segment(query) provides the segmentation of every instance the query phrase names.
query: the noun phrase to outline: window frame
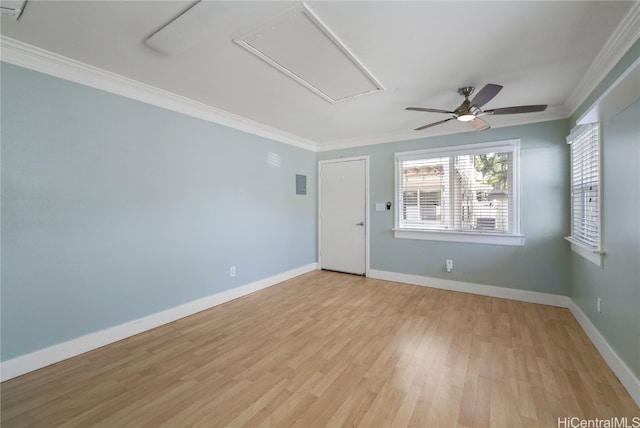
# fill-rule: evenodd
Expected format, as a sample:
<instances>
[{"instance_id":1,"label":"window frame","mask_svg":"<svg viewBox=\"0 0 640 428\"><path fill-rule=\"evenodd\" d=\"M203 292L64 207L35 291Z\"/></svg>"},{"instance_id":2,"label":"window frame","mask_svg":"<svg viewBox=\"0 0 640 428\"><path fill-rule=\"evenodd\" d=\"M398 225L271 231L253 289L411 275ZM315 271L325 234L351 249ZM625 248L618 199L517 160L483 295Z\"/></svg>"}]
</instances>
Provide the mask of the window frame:
<instances>
[{"instance_id":1,"label":"window frame","mask_svg":"<svg viewBox=\"0 0 640 428\"><path fill-rule=\"evenodd\" d=\"M566 138L566 142L570 145L570 188L569 192L570 204L570 218L571 226L570 235L564 238L570 242L572 251L601 268L603 267L603 259L605 253L603 249L603 170L602 147L602 127L600 122L593 122L591 123L581 124L573 128L570 133ZM598 126L598 138L596 142L598 153L598 181L597 185L598 205L598 219L597 221L599 230L598 245L594 247L575 237L574 232L574 214L575 210L573 192L575 185L573 180L574 162L574 152L572 144L578 138L591 130L594 126Z\"/></svg>"},{"instance_id":2,"label":"window frame","mask_svg":"<svg viewBox=\"0 0 640 428\"><path fill-rule=\"evenodd\" d=\"M394 213L394 237L400 239L408 239L498 245L513 246L523 246L525 242L525 236L521 234L520 209L520 138L480 143L439 147L412 151L398 152L394 153L394 194L396 206ZM411 160L487 153L512 152L512 191L511 198L513 223L511 232L451 230L431 230L400 228L400 222L402 211L401 199L403 196L399 181L399 170L401 162Z\"/></svg>"}]
</instances>

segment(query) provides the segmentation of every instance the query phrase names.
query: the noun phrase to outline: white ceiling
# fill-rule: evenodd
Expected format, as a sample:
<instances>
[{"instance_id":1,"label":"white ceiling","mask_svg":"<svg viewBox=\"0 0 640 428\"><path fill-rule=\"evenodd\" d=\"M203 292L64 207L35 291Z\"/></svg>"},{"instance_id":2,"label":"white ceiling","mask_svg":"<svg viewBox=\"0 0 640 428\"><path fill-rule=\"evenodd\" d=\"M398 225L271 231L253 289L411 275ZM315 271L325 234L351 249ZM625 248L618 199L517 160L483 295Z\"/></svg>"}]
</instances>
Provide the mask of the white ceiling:
<instances>
[{"instance_id":1,"label":"white ceiling","mask_svg":"<svg viewBox=\"0 0 640 428\"><path fill-rule=\"evenodd\" d=\"M462 86L476 86L477 90L491 82L505 87L484 109L533 104L549 104L548 110L542 113L484 117L494 127L567 117L587 95L579 92L593 89L595 73L603 74L614 64L600 64L604 58L619 59L620 55L606 55L615 37L637 39L639 30L632 28L639 10L637 1L377 1L311 1L305 3L385 89L332 104L233 42L301 2L250 1L202 1L190 14L189 31L178 34L171 54L160 53L144 43L147 39L196 3L181 1L41 1L29 0L19 21L2 17L1 35L184 97L275 131L320 150L368 144L447 133L474 131L469 125L455 121L417 132L413 128L448 117L443 114L405 111L407 105L453 110L463 100L456 90ZM314 50L310 48L304 61L313 61Z\"/></svg>"}]
</instances>

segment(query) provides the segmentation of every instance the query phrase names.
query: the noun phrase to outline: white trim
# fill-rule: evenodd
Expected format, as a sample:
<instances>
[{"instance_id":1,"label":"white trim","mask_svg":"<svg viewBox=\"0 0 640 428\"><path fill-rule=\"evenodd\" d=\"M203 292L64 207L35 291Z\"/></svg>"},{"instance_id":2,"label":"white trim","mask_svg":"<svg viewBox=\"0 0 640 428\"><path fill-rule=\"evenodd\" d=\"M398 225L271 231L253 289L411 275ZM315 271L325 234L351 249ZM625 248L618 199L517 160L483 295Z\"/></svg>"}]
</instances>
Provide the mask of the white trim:
<instances>
[{"instance_id":1,"label":"white trim","mask_svg":"<svg viewBox=\"0 0 640 428\"><path fill-rule=\"evenodd\" d=\"M6 36L0 35L1 60L19 66L147 103L284 143L316 152L335 150L385 143L418 139L427 137L462 133L458 129L439 127L419 132L404 132L362 137L349 138L320 144L316 142L206 105L98 68L28 44ZM513 120L502 125L491 125L496 128L561 119L569 117L615 65L640 35L640 3L635 3L628 14L589 68L580 83L563 106L553 106L529 119L529 115L515 115Z\"/></svg>"},{"instance_id":2,"label":"white trim","mask_svg":"<svg viewBox=\"0 0 640 428\"><path fill-rule=\"evenodd\" d=\"M5 62L84 85L164 108L198 118L315 152L327 151L385 143L411 140L434 136L461 134L458 128L436 127L420 132L410 131L380 135L350 138L323 143L319 143L233 114L127 78L8 37L0 34L1 60ZM498 128L567 118L571 113L564 107L552 106L543 112L532 115L516 115L506 124L492 126Z\"/></svg>"},{"instance_id":3,"label":"white trim","mask_svg":"<svg viewBox=\"0 0 640 428\"><path fill-rule=\"evenodd\" d=\"M221 304L317 269L317 262L261 280L204 298L124 324L97 332L0 363L0 380L4 381L89 351ZM369 277L377 279L487 296L560 307L568 308L606 362L636 403L640 406L640 381L611 347L590 320L573 300L566 296L449 280L375 270L369 270Z\"/></svg>"},{"instance_id":4,"label":"white trim","mask_svg":"<svg viewBox=\"0 0 640 428\"><path fill-rule=\"evenodd\" d=\"M566 308L568 308L572 300L566 296L496 286L428 277L384 271L371 269L370 274L371 278L397 282L446 290L499 298Z\"/></svg>"},{"instance_id":5,"label":"white trim","mask_svg":"<svg viewBox=\"0 0 640 428\"><path fill-rule=\"evenodd\" d=\"M321 210L322 206L321 199L321 187L322 183L321 174L321 166L324 164L353 161L365 160L365 276L369 277L370 265L370 202L369 195L370 191L369 184L369 155L344 158L341 158L318 161L318 210L317 214L318 222L318 233L317 237L318 249L318 265L320 269L322 268L321 227Z\"/></svg>"},{"instance_id":6,"label":"white trim","mask_svg":"<svg viewBox=\"0 0 640 428\"><path fill-rule=\"evenodd\" d=\"M86 335L11 359L0 363L0 381L4 381L64 360L112 343L188 316L260 290L317 269L318 263L312 263L248 284L196 300L135 320Z\"/></svg>"},{"instance_id":7,"label":"white trim","mask_svg":"<svg viewBox=\"0 0 640 428\"><path fill-rule=\"evenodd\" d=\"M572 138L581 131L580 127L592 125L594 123L601 123L607 121L610 117L602 114L600 110L600 106L607 101L608 98L612 97L618 101L624 96L619 93L623 92L625 97L631 95L630 101L636 101L632 94L637 94L637 89L630 94L624 89L620 90L619 86L624 85L628 79L633 82L637 82L637 80L634 81L634 75L640 67L640 58L637 58L625 71L621 73L619 77L610 85L604 91L584 112L576 121L576 125L572 128L571 133L566 139ZM621 106L625 108L630 104L622 103ZM632 82L630 87L634 85Z\"/></svg>"},{"instance_id":8,"label":"white trim","mask_svg":"<svg viewBox=\"0 0 640 428\"><path fill-rule=\"evenodd\" d=\"M252 31L241 36L233 39L235 43L242 47L289 77L302 85L325 100L333 104L346 100L355 98L364 95L385 90L381 84L346 46L338 36L331 31L328 27L313 11L306 2L293 7L286 12L278 16L267 21ZM319 31L325 35L331 45L332 43L369 81L375 88L368 91L350 95L342 98L335 99L314 84L306 80L272 58L251 44L248 40L273 27L278 25L284 21L291 21L298 13L306 16L309 20Z\"/></svg>"},{"instance_id":9,"label":"white trim","mask_svg":"<svg viewBox=\"0 0 640 428\"><path fill-rule=\"evenodd\" d=\"M347 149L387 143L394 143L450 135L473 134L479 133L472 128L468 130L462 130L455 126L437 126L418 131L411 130L366 136L358 136L351 138L338 139L325 142L319 144L316 150L322 152ZM491 129L496 129L550 121L569 118L571 114L564 106L550 106L543 112L524 114L520 114L509 116L505 115L500 117L501 124L491 123Z\"/></svg>"},{"instance_id":10,"label":"white trim","mask_svg":"<svg viewBox=\"0 0 640 428\"><path fill-rule=\"evenodd\" d=\"M130 79L28 44L0 34L1 60L5 62L115 94L198 118L315 152L326 151L408 140L440 135L459 134L460 129L434 128L420 133L406 132L341 140L321 144L242 117ZM538 113L533 120L527 120L528 115L514 116L514 122L494 127L494 128L566 118L570 115L564 108L560 109L551 107L542 113Z\"/></svg>"},{"instance_id":11,"label":"white trim","mask_svg":"<svg viewBox=\"0 0 640 428\"><path fill-rule=\"evenodd\" d=\"M369 170L370 166L369 157L370 156L363 156L365 159L365 175L366 173L365 182L365 235L365 276L369 277L370 265L370 197L370 174Z\"/></svg>"},{"instance_id":12,"label":"white trim","mask_svg":"<svg viewBox=\"0 0 640 428\"><path fill-rule=\"evenodd\" d=\"M640 406L640 381L604 338L591 321L571 298L567 296L479 284L391 272L371 269L369 274L371 278L453 291L539 304L560 307L569 309L572 314L587 336L592 342L607 364L620 381L635 402Z\"/></svg>"},{"instance_id":13,"label":"white trim","mask_svg":"<svg viewBox=\"0 0 640 428\"><path fill-rule=\"evenodd\" d=\"M520 203L520 154L521 146L519 137L505 140L489 141L472 144L438 147L394 153L394 195L396 207L394 214L394 238L488 244L514 246L524 246L525 236L521 234ZM452 157L462 155L471 155L485 153L489 150L495 152L512 152L512 186L514 190L511 194L511 201L512 233L497 233L459 230L417 229L400 228L402 199L399 180L399 167L401 162L415 160L419 160L431 157ZM449 217L454 218L455 203L450 203L451 212ZM450 189L453 189L453 175L450 174Z\"/></svg>"},{"instance_id":14,"label":"white trim","mask_svg":"<svg viewBox=\"0 0 640 428\"><path fill-rule=\"evenodd\" d=\"M422 149L411 151L403 151L394 153L396 160L401 161L417 160L424 159L426 155L431 155L435 154L442 157L477 154L484 154L489 149L496 151L515 151L520 149L520 138L511 138L513 139L479 142L479 143L449 146L441 146L432 148Z\"/></svg>"},{"instance_id":15,"label":"white trim","mask_svg":"<svg viewBox=\"0 0 640 428\"><path fill-rule=\"evenodd\" d=\"M209 106L205 104L125 77L22 42L3 35L0 38L2 61L94 88L197 118L308 150L316 152L316 143L312 141L237 115Z\"/></svg>"},{"instance_id":16,"label":"white trim","mask_svg":"<svg viewBox=\"0 0 640 428\"><path fill-rule=\"evenodd\" d=\"M436 127L420 132L404 132L342 139L321 144L245 118L190 100L183 104L180 100L172 99L178 96L71 59L2 35L0 41L3 61L81 84L110 92L250 133L316 152L336 150L385 143L419 139L427 137L462 133L459 129ZM528 115L514 115L513 120L502 125L492 125L493 128L499 128L566 118L576 111L586 98L604 78L640 36L640 2L635 2L623 20L587 70L571 95L562 106L551 106L544 112L536 113L531 121ZM145 99L149 97L167 98L162 102L154 103ZM126 83L133 83L137 87L131 92ZM144 95L149 87L151 94ZM118 82L118 78L124 79L125 82ZM190 103L200 104L195 106Z\"/></svg>"},{"instance_id":17,"label":"white trim","mask_svg":"<svg viewBox=\"0 0 640 428\"><path fill-rule=\"evenodd\" d=\"M576 240L571 237L565 237L565 241L566 240L571 243L571 250L597 266L603 269L603 260L605 252L599 249L595 249L587 246Z\"/></svg>"},{"instance_id":18,"label":"white trim","mask_svg":"<svg viewBox=\"0 0 640 428\"><path fill-rule=\"evenodd\" d=\"M640 2L634 2L626 15L600 51L594 60L584 73L582 78L564 104L569 111L575 112L579 107L627 52L631 47L640 37Z\"/></svg>"},{"instance_id":19,"label":"white trim","mask_svg":"<svg viewBox=\"0 0 640 428\"><path fill-rule=\"evenodd\" d=\"M640 381L610 345L587 316L572 299L568 308L581 327L599 352L607 364L618 378L637 405L640 406Z\"/></svg>"},{"instance_id":20,"label":"white trim","mask_svg":"<svg viewBox=\"0 0 640 428\"><path fill-rule=\"evenodd\" d=\"M524 246L525 242L525 236L520 234L497 234L473 232L455 231L414 230L406 229L393 229L394 234L394 238L401 239L425 240L468 243L473 243L494 245L515 246Z\"/></svg>"}]
</instances>

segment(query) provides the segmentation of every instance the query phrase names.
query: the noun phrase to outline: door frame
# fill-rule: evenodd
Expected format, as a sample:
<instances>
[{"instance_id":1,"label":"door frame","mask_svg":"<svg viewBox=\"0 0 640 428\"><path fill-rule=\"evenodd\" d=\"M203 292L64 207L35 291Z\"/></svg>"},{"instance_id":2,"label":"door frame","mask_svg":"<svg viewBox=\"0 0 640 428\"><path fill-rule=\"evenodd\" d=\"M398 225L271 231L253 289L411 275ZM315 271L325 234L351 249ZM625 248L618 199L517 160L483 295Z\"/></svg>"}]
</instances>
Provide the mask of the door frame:
<instances>
[{"instance_id":1,"label":"door frame","mask_svg":"<svg viewBox=\"0 0 640 428\"><path fill-rule=\"evenodd\" d=\"M317 211L318 225L317 237L318 245L318 265L321 270L322 266L322 219L321 215L322 211L322 174L322 165L331 163L335 163L355 161L365 161L365 238L365 276L369 277L370 263L370 215L369 188L369 155L363 156L358 156L323 160L318 162L318 213Z\"/></svg>"}]
</instances>

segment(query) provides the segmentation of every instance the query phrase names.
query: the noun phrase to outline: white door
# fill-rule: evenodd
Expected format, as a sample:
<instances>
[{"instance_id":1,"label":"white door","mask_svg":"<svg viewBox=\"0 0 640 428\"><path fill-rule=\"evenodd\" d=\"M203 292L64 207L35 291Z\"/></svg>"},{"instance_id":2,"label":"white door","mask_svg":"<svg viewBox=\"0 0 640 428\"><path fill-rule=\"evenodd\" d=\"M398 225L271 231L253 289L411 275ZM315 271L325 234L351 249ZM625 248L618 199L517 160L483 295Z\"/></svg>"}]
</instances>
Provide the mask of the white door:
<instances>
[{"instance_id":1,"label":"white door","mask_svg":"<svg viewBox=\"0 0 640 428\"><path fill-rule=\"evenodd\" d=\"M366 236L367 224L366 205L367 161L364 157L351 160L328 161L320 163L320 231L320 268L361 275L366 274L367 241Z\"/></svg>"}]
</instances>

